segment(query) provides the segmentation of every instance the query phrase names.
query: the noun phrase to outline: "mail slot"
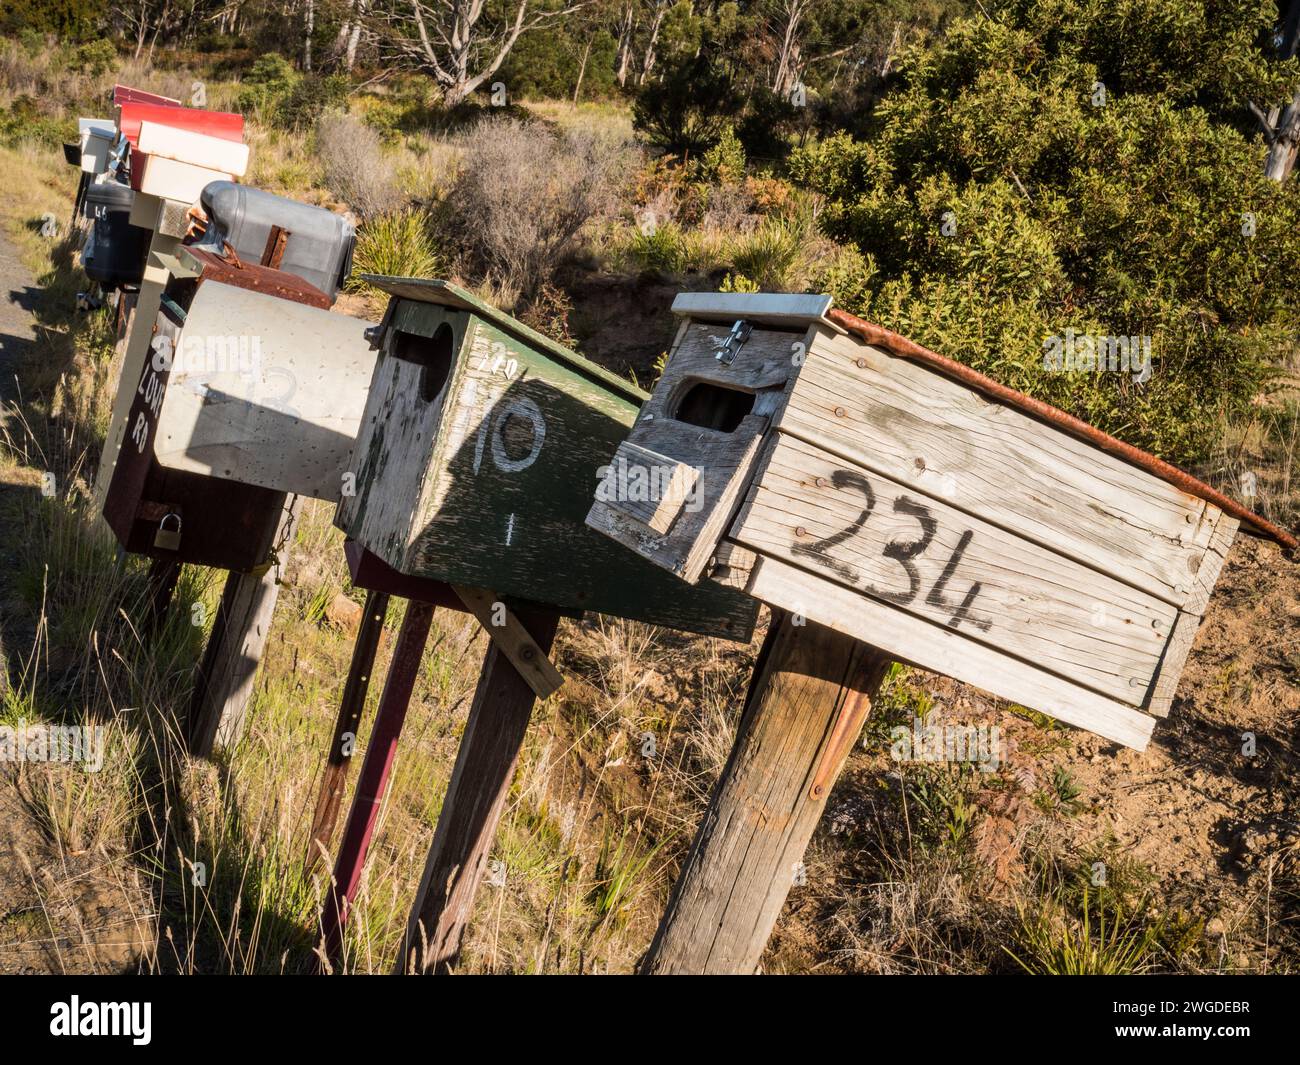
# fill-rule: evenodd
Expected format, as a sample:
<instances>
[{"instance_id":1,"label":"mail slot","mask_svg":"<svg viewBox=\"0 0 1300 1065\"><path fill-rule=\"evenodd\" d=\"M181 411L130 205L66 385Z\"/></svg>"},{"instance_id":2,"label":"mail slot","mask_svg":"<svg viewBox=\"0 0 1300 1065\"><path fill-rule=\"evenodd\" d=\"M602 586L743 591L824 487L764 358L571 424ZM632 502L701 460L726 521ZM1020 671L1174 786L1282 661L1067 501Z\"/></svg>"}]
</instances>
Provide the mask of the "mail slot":
<instances>
[{"instance_id":1,"label":"mail slot","mask_svg":"<svg viewBox=\"0 0 1300 1065\"><path fill-rule=\"evenodd\" d=\"M374 333L379 352L352 461L353 481L337 508L336 525L399 573L464 585L565 610L589 610L742 641L751 634L758 606L735 590L717 585L689 586L584 526L592 482L612 458L646 395L640 390L445 281L365 276L391 297L382 326Z\"/></svg>"}]
</instances>

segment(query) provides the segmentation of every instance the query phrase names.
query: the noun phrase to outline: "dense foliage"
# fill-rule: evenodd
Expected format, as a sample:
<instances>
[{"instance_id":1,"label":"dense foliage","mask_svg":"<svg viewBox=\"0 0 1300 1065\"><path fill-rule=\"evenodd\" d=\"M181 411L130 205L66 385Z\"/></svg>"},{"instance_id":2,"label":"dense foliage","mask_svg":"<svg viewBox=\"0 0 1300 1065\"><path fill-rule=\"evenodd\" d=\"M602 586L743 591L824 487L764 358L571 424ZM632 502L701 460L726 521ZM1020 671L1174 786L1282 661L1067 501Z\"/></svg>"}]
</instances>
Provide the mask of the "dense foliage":
<instances>
[{"instance_id":1,"label":"dense foliage","mask_svg":"<svg viewBox=\"0 0 1300 1065\"><path fill-rule=\"evenodd\" d=\"M864 315L1154 451L1182 461L1204 456L1220 419L1249 403L1294 343L1300 309L1291 275L1300 256L1300 210L1294 181L1280 187L1263 175L1264 142L1247 133L1247 104L1289 99L1298 77L1294 61L1274 61L1261 46L1273 28L1274 6L1246 0L1191 5L1179 0L985 0L989 13L955 23L943 38L911 49L900 62L898 83L876 111L867 140L838 135L794 154L793 177L826 195L825 232L860 248L861 262L826 279L842 302ZM1153 368L1148 382L1114 372L1045 372L1045 342L1071 329L1084 336L1150 336Z\"/></svg>"}]
</instances>

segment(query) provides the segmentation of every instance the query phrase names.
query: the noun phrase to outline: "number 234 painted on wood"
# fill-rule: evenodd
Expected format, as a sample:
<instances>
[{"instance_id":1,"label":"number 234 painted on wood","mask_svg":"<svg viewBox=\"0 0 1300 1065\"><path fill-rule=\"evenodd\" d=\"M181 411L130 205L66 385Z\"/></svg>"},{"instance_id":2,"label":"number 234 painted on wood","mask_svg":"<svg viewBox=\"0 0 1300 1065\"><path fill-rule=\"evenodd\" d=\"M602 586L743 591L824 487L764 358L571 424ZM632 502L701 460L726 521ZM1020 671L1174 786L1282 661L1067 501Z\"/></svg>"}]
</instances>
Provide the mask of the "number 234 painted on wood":
<instances>
[{"instance_id":1,"label":"number 234 painted on wood","mask_svg":"<svg viewBox=\"0 0 1300 1065\"><path fill-rule=\"evenodd\" d=\"M926 552L938 533L938 522L929 508L905 495L896 496L892 504L893 512L913 518L920 525L921 537L910 541L890 540L883 548L881 555L898 563L908 579L908 590L900 592L884 590L863 581L857 569L848 563L829 557L828 550L860 534L876 507L876 494L867 478L855 470L835 470L830 479L836 489L854 489L862 494L866 504L856 519L847 527L813 543L796 540L790 547L795 555L811 559L835 573L843 580L871 595L901 607L910 606L922 592L922 578L914 560ZM957 629L964 621L986 633L991 627L991 620L972 613L971 609L981 590L981 584L974 581L960 603L955 604L945 598L945 592L973 536L973 531L966 529L923 600L930 607L943 612L952 612L946 625Z\"/></svg>"}]
</instances>

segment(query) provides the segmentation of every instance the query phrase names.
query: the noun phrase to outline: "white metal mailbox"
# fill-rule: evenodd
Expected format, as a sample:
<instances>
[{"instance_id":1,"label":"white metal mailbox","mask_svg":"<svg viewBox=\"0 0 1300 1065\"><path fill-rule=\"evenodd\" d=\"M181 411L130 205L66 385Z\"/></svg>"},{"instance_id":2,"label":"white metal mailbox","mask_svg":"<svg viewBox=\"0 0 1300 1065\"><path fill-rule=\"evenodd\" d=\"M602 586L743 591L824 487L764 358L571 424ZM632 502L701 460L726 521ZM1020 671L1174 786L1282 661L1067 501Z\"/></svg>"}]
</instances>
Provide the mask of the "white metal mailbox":
<instances>
[{"instance_id":1,"label":"white metal mailbox","mask_svg":"<svg viewBox=\"0 0 1300 1065\"><path fill-rule=\"evenodd\" d=\"M211 279L197 289L176 339L155 440L155 456L161 466L315 498L338 501L365 405L376 356L363 334L373 323Z\"/></svg>"}]
</instances>

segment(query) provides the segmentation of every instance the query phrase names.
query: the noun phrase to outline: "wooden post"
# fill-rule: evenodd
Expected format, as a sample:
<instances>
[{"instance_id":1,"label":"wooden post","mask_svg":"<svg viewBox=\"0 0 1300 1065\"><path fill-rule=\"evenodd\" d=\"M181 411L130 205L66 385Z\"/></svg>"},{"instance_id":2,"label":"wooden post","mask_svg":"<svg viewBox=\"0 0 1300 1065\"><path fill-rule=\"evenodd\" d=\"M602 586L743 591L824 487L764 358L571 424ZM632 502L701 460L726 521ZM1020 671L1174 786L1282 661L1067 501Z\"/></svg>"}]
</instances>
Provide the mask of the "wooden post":
<instances>
[{"instance_id":1,"label":"wooden post","mask_svg":"<svg viewBox=\"0 0 1300 1065\"><path fill-rule=\"evenodd\" d=\"M258 665L264 651L279 591L278 577L296 531L299 502L296 497L287 503L274 539L277 556L264 571L228 574L221 602L196 680L185 727L187 749L195 756L210 757L216 746L232 746L241 735Z\"/></svg>"},{"instance_id":2,"label":"wooden post","mask_svg":"<svg viewBox=\"0 0 1300 1065\"><path fill-rule=\"evenodd\" d=\"M370 590L367 595L363 614L354 644L352 657L329 750L313 820L304 869L309 873L319 858L327 851L337 819L351 761L351 749L359 729L390 596L386 592Z\"/></svg>"},{"instance_id":3,"label":"wooden post","mask_svg":"<svg viewBox=\"0 0 1300 1065\"><path fill-rule=\"evenodd\" d=\"M639 966L644 974L745 974L754 972L793 882L827 796L860 729L889 664L889 658L876 649L812 622L797 626L793 615L775 613L754 673L733 749L709 804L652 945Z\"/></svg>"},{"instance_id":4,"label":"wooden post","mask_svg":"<svg viewBox=\"0 0 1300 1065\"><path fill-rule=\"evenodd\" d=\"M97 514L102 509L127 429L127 418L135 393L134 383L139 381L148 359L163 290L170 275L164 257L173 256L185 234L188 204L137 193L131 212L131 223L152 229L152 236L142 280L135 298L129 334L117 382L128 382L128 388L117 387L107 433L97 473L94 495Z\"/></svg>"},{"instance_id":5,"label":"wooden post","mask_svg":"<svg viewBox=\"0 0 1300 1065\"><path fill-rule=\"evenodd\" d=\"M489 645L424 872L412 910L398 968L399 972L446 973L457 957L509 789L535 701L534 692L509 661L495 639ZM558 624L558 613L543 609L520 610L517 615L544 655L549 652Z\"/></svg>"},{"instance_id":6,"label":"wooden post","mask_svg":"<svg viewBox=\"0 0 1300 1065\"><path fill-rule=\"evenodd\" d=\"M431 624L434 609L433 605L412 600L408 604L386 680L335 865L331 890L322 915L322 933L325 957L336 967L341 959L342 929L349 915L350 903L359 885L368 849L416 679Z\"/></svg>"}]
</instances>

